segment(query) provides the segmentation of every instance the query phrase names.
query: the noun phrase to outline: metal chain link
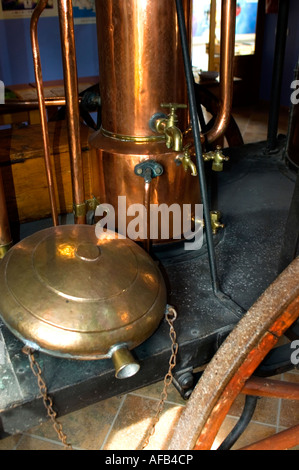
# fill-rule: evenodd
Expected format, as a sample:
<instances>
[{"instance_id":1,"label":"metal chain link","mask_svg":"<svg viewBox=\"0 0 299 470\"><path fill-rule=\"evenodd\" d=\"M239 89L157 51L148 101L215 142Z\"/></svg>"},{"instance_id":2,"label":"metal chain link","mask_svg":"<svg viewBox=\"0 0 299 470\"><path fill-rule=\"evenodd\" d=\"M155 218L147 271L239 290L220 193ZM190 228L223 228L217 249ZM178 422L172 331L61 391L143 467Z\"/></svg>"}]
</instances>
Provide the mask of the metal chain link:
<instances>
[{"instance_id":1,"label":"metal chain link","mask_svg":"<svg viewBox=\"0 0 299 470\"><path fill-rule=\"evenodd\" d=\"M158 423L166 401L168 394L167 390L173 379L172 371L176 364L176 360L178 349L178 344L176 340L176 333L173 324L177 317L177 311L171 306L167 306L167 309L165 317L170 328L169 335L172 343L171 348L171 354L169 362L169 368L164 378L164 384L157 410L142 446L142 451L149 443L150 439L154 433L157 423ZM22 350L28 357L31 369L33 373L37 378L38 386L41 393L44 405L51 420L54 428L60 440L68 450L72 450L71 444L67 443L67 435L63 432L61 423L58 422L57 418L57 413L54 411L52 398L48 394L47 387L42 377L42 372L40 367L34 356L34 350L26 346Z\"/></svg>"},{"instance_id":2,"label":"metal chain link","mask_svg":"<svg viewBox=\"0 0 299 470\"><path fill-rule=\"evenodd\" d=\"M38 386L40 390L42 397L44 405L47 411L47 414L51 420L54 428L60 440L63 444L67 450L73 450L71 445L67 441L67 437L63 431L61 423L58 422L57 418L57 413L54 411L52 398L48 394L48 392L46 384L42 377L42 372L40 367L34 356L34 350L26 346L21 351L28 356L29 361L31 369L33 373L37 378Z\"/></svg>"},{"instance_id":3,"label":"metal chain link","mask_svg":"<svg viewBox=\"0 0 299 470\"><path fill-rule=\"evenodd\" d=\"M156 426L159 421L162 412L168 395L168 386L172 383L173 377L172 371L176 364L176 360L178 351L178 344L176 340L176 333L173 324L177 317L177 312L173 307L168 305L167 308L166 314L165 316L170 328L169 335L171 339L172 343L171 348L171 354L169 362L169 368L164 378L164 384L163 389L161 393L156 413L152 421L150 429L149 429L141 447L141 450L144 450L148 445L151 438L155 431Z\"/></svg>"}]
</instances>

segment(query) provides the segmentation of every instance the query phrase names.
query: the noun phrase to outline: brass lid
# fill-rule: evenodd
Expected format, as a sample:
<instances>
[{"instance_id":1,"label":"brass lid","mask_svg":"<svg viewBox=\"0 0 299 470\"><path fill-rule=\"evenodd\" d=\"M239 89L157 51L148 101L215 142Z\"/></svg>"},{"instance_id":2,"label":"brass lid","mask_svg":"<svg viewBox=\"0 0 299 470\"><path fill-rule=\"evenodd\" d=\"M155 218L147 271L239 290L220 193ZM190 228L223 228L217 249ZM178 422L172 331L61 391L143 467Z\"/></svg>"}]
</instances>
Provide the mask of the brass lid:
<instances>
[{"instance_id":1,"label":"brass lid","mask_svg":"<svg viewBox=\"0 0 299 470\"><path fill-rule=\"evenodd\" d=\"M160 272L152 258L134 242L128 239L97 239L94 226L86 225L67 225L43 230L25 239L13 247L0 263L0 312L4 322L12 332L26 344L56 356L83 359L95 359L109 356L109 349L114 345L124 343L130 350L145 341L155 330L163 317L166 306L166 288Z\"/></svg>"}]
</instances>

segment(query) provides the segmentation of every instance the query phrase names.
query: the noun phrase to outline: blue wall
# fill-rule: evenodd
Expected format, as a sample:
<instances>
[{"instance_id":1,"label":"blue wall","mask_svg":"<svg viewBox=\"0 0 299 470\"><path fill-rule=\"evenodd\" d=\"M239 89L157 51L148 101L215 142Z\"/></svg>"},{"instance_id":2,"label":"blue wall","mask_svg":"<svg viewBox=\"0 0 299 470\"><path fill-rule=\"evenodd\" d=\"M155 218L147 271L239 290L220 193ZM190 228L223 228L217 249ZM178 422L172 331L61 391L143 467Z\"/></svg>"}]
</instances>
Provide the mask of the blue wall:
<instances>
[{"instance_id":1,"label":"blue wall","mask_svg":"<svg viewBox=\"0 0 299 470\"><path fill-rule=\"evenodd\" d=\"M21 84L34 82L34 73L31 49L30 34L30 19L0 20L0 80L3 80L6 86L14 84ZM42 64L43 79L48 80L63 79L61 55L60 36L58 18L41 18L39 22L38 34ZM75 25L75 34L78 74L79 77L98 75L98 63L97 46L96 27L94 23L87 25Z\"/></svg>"},{"instance_id":2,"label":"blue wall","mask_svg":"<svg viewBox=\"0 0 299 470\"><path fill-rule=\"evenodd\" d=\"M31 53L30 36L30 19L15 19L13 20L0 20L0 79L7 85L34 82L34 73ZM41 18L39 24L39 39L43 73L44 80L62 79L62 69L58 17L54 18ZM86 25L75 25L75 35L77 55L78 77L98 75L98 65L96 27L95 23ZM294 71L299 55L299 0L290 0L289 31L287 41L282 93L282 105L290 106L290 85L294 76ZM275 47L275 30L278 16L274 14L267 14L266 18L264 38L262 72L260 91L260 99L268 101L270 97L274 51Z\"/></svg>"}]
</instances>

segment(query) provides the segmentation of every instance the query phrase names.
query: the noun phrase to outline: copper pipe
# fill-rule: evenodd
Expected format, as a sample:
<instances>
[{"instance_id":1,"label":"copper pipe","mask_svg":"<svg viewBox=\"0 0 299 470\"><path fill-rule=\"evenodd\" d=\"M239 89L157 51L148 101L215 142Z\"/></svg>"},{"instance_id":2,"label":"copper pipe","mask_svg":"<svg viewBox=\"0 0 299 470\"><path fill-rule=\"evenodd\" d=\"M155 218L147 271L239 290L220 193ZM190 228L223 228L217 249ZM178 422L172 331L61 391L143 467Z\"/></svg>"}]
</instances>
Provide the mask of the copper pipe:
<instances>
[{"instance_id":1,"label":"copper pipe","mask_svg":"<svg viewBox=\"0 0 299 470\"><path fill-rule=\"evenodd\" d=\"M66 108L68 128L69 147L71 162L73 198L75 213L75 223L82 224L86 223L86 217L84 208L85 204L84 175L83 177L83 164L81 151L80 134L79 102L78 95L78 84L74 30L73 12L71 0L59 0L58 5L60 28L65 90ZM77 215L76 211L80 208L83 215Z\"/></svg>"},{"instance_id":2,"label":"copper pipe","mask_svg":"<svg viewBox=\"0 0 299 470\"><path fill-rule=\"evenodd\" d=\"M257 377L251 377L245 384L244 388L242 389L242 393L245 394L257 396L261 396L275 398L279 398L293 400L299 400L299 384L288 382Z\"/></svg>"},{"instance_id":3,"label":"copper pipe","mask_svg":"<svg viewBox=\"0 0 299 470\"><path fill-rule=\"evenodd\" d=\"M223 135L230 121L231 115L233 92L233 67L234 61L235 39L236 9L236 0L222 0L221 15L221 29L220 62L220 108L214 125L211 130L207 132L206 137L207 141L211 143L215 141Z\"/></svg>"},{"instance_id":4,"label":"copper pipe","mask_svg":"<svg viewBox=\"0 0 299 470\"><path fill-rule=\"evenodd\" d=\"M299 444L299 425L296 425L288 429L280 432L274 435L252 444L247 446L238 450L286 450L291 449Z\"/></svg>"},{"instance_id":5,"label":"copper pipe","mask_svg":"<svg viewBox=\"0 0 299 470\"><path fill-rule=\"evenodd\" d=\"M1 106L1 113L8 112L12 110L20 111L22 110L35 109L39 107L39 103L38 100L17 100L13 99L15 100L6 100L5 104ZM65 106L66 102L64 98L52 97L54 98L46 98L44 99L44 103L46 107L55 106Z\"/></svg>"},{"instance_id":6,"label":"copper pipe","mask_svg":"<svg viewBox=\"0 0 299 470\"><path fill-rule=\"evenodd\" d=\"M173 1L165 2L158 0L96 0L96 6L99 60L100 68L100 91L102 107L102 129L117 135L133 136L140 137L158 135L149 126L150 119L157 112L165 113L165 109L161 107L161 103L177 102L187 104L187 89L184 76L184 66L179 37L175 5ZM179 121L178 126L182 131L188 127L188 110L180 109L178 113ZM184 0L184 9L188 20L187 29L190 34L190 18L191 4L190 0Z\"/></svg>"},{"instance_id":7,"label":"copper pipe","mask_svg":"<svg viewBox=\"0 0 299 470\"><path fill-rule=\"evenodd\" d=\"M0 168L0 258L1 260L12 245L12 241L8 216L6 203L2 175Z\"/></svg>"},{"instance_id":8,"label":"copper pipe","mask_svg":"<svg viewBox=\"0 0 299 470\"><path fill-rule=\"evenodd\" d=\"M47 5L47 0L40 0L34 10L31 18L30 27L31 40L36 84L38 99L40 114L44 151L44 157L48 187L51 209L52 217L54 226L58 226L58 214L55 193L54 181L52 172L50 156L50 149L47 119L47 115L44 96L41 64L37 33L38 20Z\"/></svg>"}]
</instances>

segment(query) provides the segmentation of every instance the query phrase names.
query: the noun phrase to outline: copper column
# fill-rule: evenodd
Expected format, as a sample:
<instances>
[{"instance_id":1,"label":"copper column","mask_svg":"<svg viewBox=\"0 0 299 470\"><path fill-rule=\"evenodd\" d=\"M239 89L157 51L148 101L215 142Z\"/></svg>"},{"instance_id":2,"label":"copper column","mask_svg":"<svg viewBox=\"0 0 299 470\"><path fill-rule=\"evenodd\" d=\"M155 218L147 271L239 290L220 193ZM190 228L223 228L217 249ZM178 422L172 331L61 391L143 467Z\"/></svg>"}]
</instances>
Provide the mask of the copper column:
<instances>
[{"instance_id":1,"label":"copper column","mask_svg":"<svg viewBox=\"0 0 299 470\"><path fill-rule=\"evenodd\" d=\"M74 28L72 4L72 0L58 0L59 17L63 65L66 106L68 129L69 147L71 162L73 195L75 219L75 223L86 223L85 195L84 184L83 167L80 138L80 118L79 109L78 86L75 43L74 34Z\"/></svg>"},{"instance_id":2,"label":"copper column","mask_svg":"<svg viewBox=\"0 0 299 470\"><path fill-rule=\"evenodd\" d=\"M176 103L188 105L187 92L175 4L175 1L147 0L96 0L97 27L100 77L100 91L102 107L102 128L91 137L90 144L96 151L99 176L94 188L94 193L101 201L113 205L117 216L118 196L126 196L127 206L136 203L144 204L145 194L145 184L143 179L134 173L135 166L147 160L157 161L164 169L163 175L153 178L151 182L151 204L194 204L200 202L199 186L191 171L184 171L183 166L176 163L178 152L165 146L165 138L150 126L151 118L158 113L169 114L168 110L160 105L164 103ZM188 107L177 109L178 127L184 133L189 124ZM187 27L191 43L191 0L183 0ZM187 143L184 138L183 147Z\"/></svg>"}]
</instances>

